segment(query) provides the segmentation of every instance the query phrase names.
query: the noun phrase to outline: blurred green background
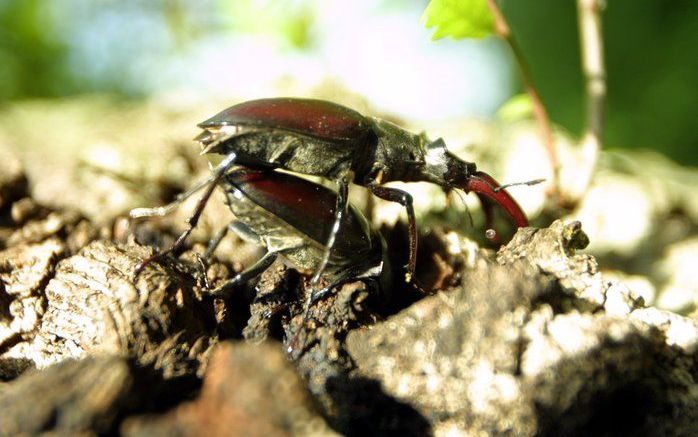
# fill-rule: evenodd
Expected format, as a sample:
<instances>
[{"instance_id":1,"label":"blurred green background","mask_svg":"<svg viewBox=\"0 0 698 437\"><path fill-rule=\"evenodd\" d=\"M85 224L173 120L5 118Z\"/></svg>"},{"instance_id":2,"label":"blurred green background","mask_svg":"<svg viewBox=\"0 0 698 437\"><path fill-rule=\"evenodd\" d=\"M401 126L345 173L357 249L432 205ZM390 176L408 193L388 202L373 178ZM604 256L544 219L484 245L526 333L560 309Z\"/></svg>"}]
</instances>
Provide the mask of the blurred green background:
<instances>
[{"instance_id":1,"label":"blurred green background","mask_svg":"<svg viewBox=\"0 0 698 437\"><path fill-rule=\"evenodd\" d=\"M172 93L207 96L230 90L231 98L248 97L271 92L268 84L284 80L321 83L328 76L387 110L416 119L427 117L444 119L466 115L490 117L506 99L520 91L516 70L503 43L492 38L481 41L433 41L418 19L427 2L409 0L303 1L205 0L194 2L179 0L127 1L57 0L0 0L0 105L34 98L58 98L89 93L110 93L130 100ZM698 139L695 107L698 100L698 3L694 0L608 0L603 16L608 84L607 147L653 148L686 165L698 165ZM553 122L578 135L584 123L583 88L580 66L575 2L555 0L507 0L500 3L525 54Z\"/></svg>"}]
</instances>

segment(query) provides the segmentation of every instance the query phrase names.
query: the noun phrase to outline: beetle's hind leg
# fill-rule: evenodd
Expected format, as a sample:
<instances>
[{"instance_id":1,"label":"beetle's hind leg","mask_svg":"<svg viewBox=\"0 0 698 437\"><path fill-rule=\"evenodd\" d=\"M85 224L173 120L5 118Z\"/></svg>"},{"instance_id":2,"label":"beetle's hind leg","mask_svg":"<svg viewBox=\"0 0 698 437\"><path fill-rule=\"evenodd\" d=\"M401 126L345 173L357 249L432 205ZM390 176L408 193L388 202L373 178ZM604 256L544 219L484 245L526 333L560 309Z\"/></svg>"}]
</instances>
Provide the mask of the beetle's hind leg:
<instances>
[{"instance_id":1,"label":"beetle's hind leg","mask_svg":"<svg viewBox=\"0 0 698 437\"><path fill-rule=\"evenodd\" d=\"M232 222L222 228L210 239L206 249L202 255L196 254L196 256L200 266L206 290L210 290L211 288L207 276L207 268L211 259L221 242L227 235L233 226L234 222Z\"/></svg>"},{"instance_id":2,"label":"beetle's hind leg","mask_svg":"<svg viewBox=\"0 0 698 437\"><path fill-rule=\"evenodd\" d=\"M217 249L221 242L227 235L230 228L230 224L220 229L210 240L207 247L205 251L201 257L205 262L209 261Z\"/></svg>"},{"instance_id":3,"label":"beetle's hind leg","mask_svg":"<svg viewBox=\"0 0 698 437\"><path fill-rule=\"evenodd\" d=\"M149 264L160 260L171 253L176 254L180 251L186 240L193 230L197 225L205 207L219 182L234 163L236 158L236 153L229 153L213 171L210 177L201 183L181 195L173 202L165 207L149 209L135 209L130 212L130 217L135 218L149 216L165 215L177 206L185 199L189 197L200 189L206 187L206 189L198 201L193 213L187 220L187 228L180 234L171 247L162 251L157 252L137 265L134 274L134 278L137 278L140 274Z\"/></svg>"},{"instance_id":4,"label":"beetle's hind leg","mask_svg":"<svg viewBox=\"0 0 698 437\"><path fill-rule=\"evenodd\" d=\"M173 201L164 206L148 208L134 208L129 213L129 217L133 219L137 218L152 217L161 217L167 215L180 205L187 199L208 185L213 182L213 177L211 176L198 183L184 192L177 195Z\"/></svg>"},{"instance_id":5,"label":"beetle's hind leg","mask_svg":"<svg viewBox=\"0 0 698 437\"><path fill-rule=\"evenodd\" d=\"M222 241L228 233L230 231L234 232L241 238L247 242L259 246L264 246L264 245L259 236L255 233L244 223L238 220L232 220L230 223L217 232L211 240L210 240L206 250L202 256L204 260L209 260L213 255Z\"/></svg>"}]
</instances>

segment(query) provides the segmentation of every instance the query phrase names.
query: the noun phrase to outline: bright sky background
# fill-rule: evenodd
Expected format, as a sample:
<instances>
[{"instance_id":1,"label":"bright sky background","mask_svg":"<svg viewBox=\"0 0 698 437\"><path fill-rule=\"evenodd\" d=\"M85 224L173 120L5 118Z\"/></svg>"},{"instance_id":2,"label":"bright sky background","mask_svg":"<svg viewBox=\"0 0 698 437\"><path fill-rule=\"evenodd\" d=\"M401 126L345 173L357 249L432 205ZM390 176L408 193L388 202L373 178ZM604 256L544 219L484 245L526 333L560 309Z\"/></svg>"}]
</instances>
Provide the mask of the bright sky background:
<instances>
[{"instance_id":1,"label":"bright sky background","mask_svg":"<svg viewBox=\"0 0 698 437\"><path fill-rule=\"evenodd\" d=\"M482 41L431 40L430 33L419 20L425 4L416 2L411 6L390 7L390 2L370 0L320 1L313 4L313 44L309 50L291 50L270 32L208 32L182 46L163 19L160 7L150 10L137 2L111 2L95 4L78 0L68 0L70 8L56 8L54 13L65 15L64 26L71 26L69 55L72 68L88 81L114 80L114 75L136 93L173 93L204 98L211 95L233 99L246 99L279 94L279 83L293 83L293 89L308 90L328 79L335 80L341 85L366 97L373 107L408 118L433 120L472 115L491 115L511 93L511 70L503 46L493 39ZM212 0L181 4L193 29L207 29L225 25L225 18L212 13L219 3ZM260 2L260 12L270 6Z\"/></svg>"}]
</instances>

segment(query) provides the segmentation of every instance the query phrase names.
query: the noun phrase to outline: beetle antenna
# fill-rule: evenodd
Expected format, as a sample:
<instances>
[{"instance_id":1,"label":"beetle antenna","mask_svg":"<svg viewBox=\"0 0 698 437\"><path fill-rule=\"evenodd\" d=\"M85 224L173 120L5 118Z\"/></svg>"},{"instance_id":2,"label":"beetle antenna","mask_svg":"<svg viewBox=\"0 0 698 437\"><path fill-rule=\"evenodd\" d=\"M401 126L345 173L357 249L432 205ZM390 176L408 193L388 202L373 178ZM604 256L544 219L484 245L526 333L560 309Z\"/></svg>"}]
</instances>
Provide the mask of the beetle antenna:
<instances>
[{"instance_id":1,"label":"beetle antenna","mask_svg":"<svg viewBox=\"0 0 698 437\"><path fill-rule=\"evenodd\" d=\"M539 184L547 180L544 178L539 178L541 179L536 179L527 181L511 183L505 184L498 187L492 187L493 191L497 192L510 187L517 186L523 186L521 185L531 186Z\"/></svg>"}]
</instances>

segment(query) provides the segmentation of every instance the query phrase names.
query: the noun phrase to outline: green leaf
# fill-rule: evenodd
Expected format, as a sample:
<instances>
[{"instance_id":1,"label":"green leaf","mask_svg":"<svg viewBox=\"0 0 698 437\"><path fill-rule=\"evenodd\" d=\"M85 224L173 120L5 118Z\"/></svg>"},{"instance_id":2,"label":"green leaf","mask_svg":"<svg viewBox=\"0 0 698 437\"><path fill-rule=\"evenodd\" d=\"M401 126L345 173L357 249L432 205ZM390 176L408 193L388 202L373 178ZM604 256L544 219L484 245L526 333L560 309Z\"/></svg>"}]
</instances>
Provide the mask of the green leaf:
<instances>
[{"instance_id":1,"label":"green leaf","mask_svg":"<svg viewBox=\"0 0 698 437\"><path fill-rule=\"evenodd\" d=\"M503 120L511 122L514 121L529 118L533 115L533 105L529 95L524 93L513 96L506 103L504 103L497 112L498 116Z\"/></svg>"},{"instance_id":2,"label":"green leaf","mask_svg":"<svg viewBox=\"0 0 698 437\"><path fill-rule=\"evenodd\" d=\"M494 30L494 19L487 5L487 0L431 0L423 13L422 20L427 28L435 27L435 33L431 36L434 40L446 37L451 37L456 39L469 38L483 38L492 34Z\"/></svg>"}]
</instances>

